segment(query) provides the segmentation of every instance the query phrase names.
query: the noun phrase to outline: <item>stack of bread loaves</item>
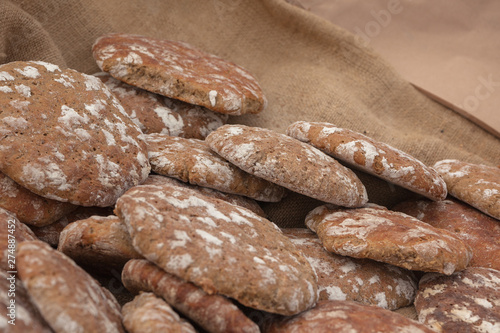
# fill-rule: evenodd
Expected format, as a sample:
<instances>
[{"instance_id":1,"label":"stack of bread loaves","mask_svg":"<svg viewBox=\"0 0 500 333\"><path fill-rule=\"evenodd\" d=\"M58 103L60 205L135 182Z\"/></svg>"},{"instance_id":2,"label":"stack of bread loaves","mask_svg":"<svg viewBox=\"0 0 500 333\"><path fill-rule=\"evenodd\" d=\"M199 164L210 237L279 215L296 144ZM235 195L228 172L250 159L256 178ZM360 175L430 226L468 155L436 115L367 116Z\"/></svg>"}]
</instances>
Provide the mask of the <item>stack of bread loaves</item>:
<instances>
[{"instance_id":1,"label":"stack of bread loaves","mask_svg":"<svg viewBox=\"0 0 500 333\"><path fill-rule=\"evenodd\" d=\"M99 38L93 46L94 59L102 71L92 76L39 61L21 61L0 65L0 209L2 264L1 300L7 307L10 275L18 293L13 325L3 316L0 327L23 333L28 326L39 332L348 332L500 332L500 168L443 160L431 167L400 150L353 131L329 123L300 121L289 125L286 134L239 124L236 116L264 112L267 101L256 79L242 67L183 43L114 32ZM268 218L260 203L274 204L293 191L321 203L307 215L301 228L281 228ZM371 202L359 174L364 172L415 193L415 199L387 208ZM116 274L127 292L102 286L95 277ZM414 309L415 318L395 311L402 308Z\"/></svg>"}]
</instances>

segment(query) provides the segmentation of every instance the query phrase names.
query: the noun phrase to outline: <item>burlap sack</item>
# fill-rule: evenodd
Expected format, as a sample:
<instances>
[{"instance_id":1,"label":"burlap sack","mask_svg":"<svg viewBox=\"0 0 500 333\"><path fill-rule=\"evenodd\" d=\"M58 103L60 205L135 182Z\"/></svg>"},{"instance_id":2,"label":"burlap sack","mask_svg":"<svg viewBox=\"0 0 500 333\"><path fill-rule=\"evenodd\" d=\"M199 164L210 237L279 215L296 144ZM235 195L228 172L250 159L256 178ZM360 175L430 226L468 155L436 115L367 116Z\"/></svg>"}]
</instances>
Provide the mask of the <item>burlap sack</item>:
<instances>
[{"instance_id":1,"label":"burlap sack","mask_svg":"<svg viewBox=\"0 0 500 333\"><path fill-rule=\"evenodd\" d=\"M401 149L429 164L441 159L454 158L476 163L500 165L500 141L457 114L425 97L404 80L382 59L353 35L283 0L152 0L144 1L122 0L0 0L0 64L16 60L43 60L88 73L99 71L91 55L91 46L98 36L112 31L133 33L168 39L182 40L243 66L257 77L269 101L268 109L258 116L251 115L232 118L231 122L266 127L281 132L291 123L298 120L325 121L363 133ZM281 203L264 205L271 220L282 226L302 226L305 213L321 203L297 194L292 194ZM409 196L409 192L365 174L359 173L368 190L370 201L388 206Z\"/></svg>"}]
</instances>

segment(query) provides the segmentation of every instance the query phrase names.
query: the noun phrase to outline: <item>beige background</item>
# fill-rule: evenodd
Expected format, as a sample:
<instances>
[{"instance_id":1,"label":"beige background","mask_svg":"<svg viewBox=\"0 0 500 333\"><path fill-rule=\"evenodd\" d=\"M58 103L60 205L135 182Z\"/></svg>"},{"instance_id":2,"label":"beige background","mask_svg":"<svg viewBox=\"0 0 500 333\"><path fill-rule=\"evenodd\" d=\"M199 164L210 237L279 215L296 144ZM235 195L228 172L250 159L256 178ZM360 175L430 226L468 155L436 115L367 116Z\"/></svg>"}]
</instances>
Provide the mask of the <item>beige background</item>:
<instances>
[{"instance_id":1,"label":"beige background","mask_svg":"<svg viewBox=\"0 0 500 333\"><path fill-rule=\"evenodd\" d=\"M500 137L500 10L500 1L445 1L373 0L368 1L354 0L293 0L310 12L327 19L361 37L366 44L372 47L386 59L409 81L446 105L479 124L491 132Z\"/></svg>"}]
</instances>

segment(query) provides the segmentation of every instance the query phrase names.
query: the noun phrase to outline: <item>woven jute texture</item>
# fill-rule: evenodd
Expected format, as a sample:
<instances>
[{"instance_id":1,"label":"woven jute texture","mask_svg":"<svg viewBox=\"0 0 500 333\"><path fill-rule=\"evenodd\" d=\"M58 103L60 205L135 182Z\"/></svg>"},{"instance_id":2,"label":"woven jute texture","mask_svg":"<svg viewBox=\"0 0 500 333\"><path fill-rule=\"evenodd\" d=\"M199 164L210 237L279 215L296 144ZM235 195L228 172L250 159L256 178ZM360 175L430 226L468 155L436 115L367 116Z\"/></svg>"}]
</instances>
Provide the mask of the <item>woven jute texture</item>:
<instances>
[{"instance_id":1,"label":"woven jute texture","mask_svg":"<svg viewBox=\"0 0 500 333\"><path fill-rule=\"evenodd\" d=\"M262 114L231 117L231 122L264 127L283 132L289 124L298 120L330 122L362 133L403 150L429 165L440 159L454 158L470 162L496 165L500 164L500 141L477 126L450 110L425 97L404 80L381 58L353 35L334 25L282 0L148 0L144 1L122 0L0 0L0 64L17 60L43 60L91 74L99 70L91 55L91 46L98 36L111 32L127 32L159 38L185 41L199 48L241 65L255 75L269 100L268 108ZM320 203L292 192L282 203L263 205L270 219L281 226L302 226L305 214ZM387 206L412 196L409 192L365 174L359 174L367 188L370 201Z\"/></svg>"}]
</instances>

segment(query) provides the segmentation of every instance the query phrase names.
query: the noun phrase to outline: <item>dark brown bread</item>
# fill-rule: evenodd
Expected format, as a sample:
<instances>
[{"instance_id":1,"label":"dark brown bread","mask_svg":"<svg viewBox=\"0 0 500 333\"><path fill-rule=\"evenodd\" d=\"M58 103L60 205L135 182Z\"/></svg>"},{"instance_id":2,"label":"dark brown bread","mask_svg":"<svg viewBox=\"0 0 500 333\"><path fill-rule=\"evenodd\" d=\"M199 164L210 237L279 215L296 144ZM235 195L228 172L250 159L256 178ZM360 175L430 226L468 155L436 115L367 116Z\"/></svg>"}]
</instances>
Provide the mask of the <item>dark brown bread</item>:
<instances>
[{"instance_id":1,"label":"dark brown bread","mask_svg":"<svg viewBox=\"0 0 500 333\"><path fill-rule=\"evenodd\" d=\"M487 333L500 332L500 271L486 268L470 267L463 271L447 276L431 273L424 275L421 279L415 303L419 321L433 328L439 332L476 332Z\"/></svg>"},{"instance_id":2,"label":"dark brown bread","mask_svg":"<svg viewBox=\"0 0 500 333\"><path fill-rule=\"evenodd\" d=\"M100 69L109 73L114 77L131 85L169 97L181 100L191 104L200 105L217 112L234 115L240 115L248 113L258 113L265 109L267 102L260 87L253 76L241 67L210 54L203 52L184 42L156 39L144 36L119 33L113 33L99 37L93 47L93 55Z\"/></svg>"},{"instance_id":3,"label":"dark brown bread","mask_svg":"<svg viewBox=\"0 0 500 333\"><path fill-rule=\"evenodd\" d=\"M439 202L433 202L424 200L412 201L407 201L394 206L393 209L415 217L436 228L445 229L453 233L471 247L473 254L469 266L491 268L500 270L500 225L499 221L458 200L451 199Z\"/></svg>"},{"instance_id":4,"label":"dark brown bread","mask_svg":"<svg viewBox=\"0 0 500 333\"><path fill-rule=\"evenodd\" d=\"M18 264L18 273L32 300L40 312L55 332L125 332L122 326L120 307L111 293L102 287L86 272L74 263L70 258L41 241L26 241L18 244L17 260Z\"/></svg>"},{"instance_id":5,"label":"dark brown bread","mask_svg":"<svg viewBox=\"0 0 500 333\"><path fill-rule=\"evenodd\" d=\"M126 224L134 246L144 257L168 272L199 286L209 294L218 293L235 299L244 305L266 311L287 315L297 313L313 306L317 299L316 278L310 265L290 241L273 223L255 214L248 210L221 200L204 196L192 189L163 185L139 185L129 190L117 202L115 211L122 221Z\"/></svg>"},{"instance_id":6,"label":"dark brown bread","mask_svg":"<svg viewBox=\"0 0 500 333\"><path fill-rule=\"evenodd\" d=\"M266 217L265 213L258 203L254 200L250 198L238 195L221 192L217 190L205 187L200 186L192 185L176 180L176 179L159 175L151 174L142 185L160 185L165 184L169 185L176 186L186 187L199 192L201 194L210 197L226 201L232 204L248 209L253 212L262 217Z\"/></svg>"},{"instance_id":7,"label":"dark brown bread","mask_svg":"<svg viewBox=\"0 0 500 333\"><path fill-rule=\"evenodd\" d=\"M124 305L122 309L123 321L125 327L128 333L195 333L196 331L190 323L180 318L165 301L151 293L141 293L130 302Z\"/></svg>"},{"instance_id":8,"label":"dark brown bread","mask_svg":"<svg viewBox=\"0 0 500 333\"><path fill-rule=\"evenodd\" d=\"M472 251L468 245L448 231L435 228L413 217L399 212L395 212L374 204L370 204L365 207L353 209L336 208L325 205L318 207L309 213L306 219L306 225L312 230L317 233L325 249L332 252L357 258L368 258L412 270L443 273L448 275L466 268L472 256Z\"/></svg>"},{"instance_id":9,"label":"dark brown bread","mask_svg":"<svg viewBox=\"0 0 500 333\"><path fill-rule=\"evenodd\" d=\"M8 271L16 271L16 248L18 243L24 241L37 240L37 238L30 228L20 221L12 214L4 209L0 208L0 269Z\"/></svg>"},{"instance_id":10,"label":"dark brown bread","mask_svg":"<svg viewBox=\"0 0 500 333\"><path fill-rule=\"evenodd\" d=\"M276 320L262 331L265 333L327 333L335 332L362 333L372 333L376 332L385 333L435 333L433 330L424 325L391 311L374 306L365 305L350 301L320 301L315 307L298 315Z\"/></svg>"},{"instance_id":11,"label":"dark brown bread","mask_svg":"<svg viewBox=\"0 0 500 333\"><path fill-rule=\"evenodd\" d=\"M101 268L108 271L110 268L121 269L128 260L143 257L134 249L129 235L125 227L117 216L106 216L108 217L94 216L71 223L62 230L58 246L58 250L86 267Z\"/></svg>"},{"instance_id":12,"label":"dark brown bread","mask_svg":"<svg viewBox=\"0 0 500 333\"><path fill-rule=\"evenodd\" d=\"M137 294L141 291L150 291L157 295L162 297L166 302L188 318L195 322L201 327L209 332L228 332L255 333L259 332L257 325L247 318L232 301L223 296L215 294L209 295L200 288L173 275L168 273L146 260L130 260L125 266L122 272L122 281L126 288L133 293Z\"/></svg>"},{"instance_id":13,"label":"dark brown bread","mask_svg":"<svg viewBox=\"0 0 500 333\"><path fill-rule=\"evenodd\" d=\"M57 66L48 63L32 62L13 62L0 66L0 103L2 110L0 117L0 171L20 185L41 196L51 199L86 206L112 206L117 198L129 188L144 181L150 171L145 143L140 130L129 118L116 98L98 78L69 69L60 70Z\"/></svg>"},{"instance_id":14,"label":"dark brown bread","mask_svg":"<svg viewBox=\"0 0 500 333\"><path fill-rule=\"evenodd\" d=\"M172 177L191 184L212 188L222 192L241 195L261 201L272 202L279 202L286 193L286 189L280 186L246 172L226 160L211 150L203 140L189 139L158 134L145 135L150 163L153 171L162 175Z\"/></svg>"},{"instance_id":15,"label":"dark brown bread","mask_svg":"<svg viewBox=\"0 0 500 333\"><path fill-rule=\"evenodd\" d=\"M161 133L169 135L190 138L203 139L212 131L226 123L228 115L215 112L202 107L148 92L148 91L129 85L110 76L108 73L101 72L94 74L114 93L129 116L141 129L143 133L147 134L154 133Z\"/></svg>"},{"instance_id":16,"label":"dark brown bread","mask_svg":"<svg viewBox=\"0 0 500 333\"><path fill-rule=\"evenodd\" d=\"M349 169L343 166L331 157L311 146L288 136L262 128L250 127L242 125L224 125L206 137L206 141L212 150L240 168L249 173L275 183L291 190L326 202L349 207L359 207L366 203L368 199L365 187L354 173Z\"/></svg>"},{"instance_id":17,"label":"dark brown bread","mask_svg":"<svg viewBox=\"0 0 500 333\"><path fill-rule=\"evenodd\" d=\"M287 134L297 139L310 144L328 154L366 172L398 185L434 200L444 200L447 195L447 189L444 181L437 171L408 154L391 146L345 128L338 127L330 123L298 121L290 125L287 130Z\"/></svg>"},{"instance_id":18,"label":"dark brown bread","mask_svg":"<svg viewBox=\"0 0 500 333\"><path fill-rule=\"evenodd\" d=\"M31 302L29 294L19 279L18 280L15 273L8 273L0 268L0 304L1 308L0 315L0 332L17 333L24 333L28 332L41 333L49 333L53 332L50 327L43 318L36 307Z\"/></svg>"},{"instance_id":19,"label":"dark brown bread","mask_svg":"<svg viewBox=\"0 0 500 333\"><path fill-rule=\"evenodd\" d=\"M4 174L0 172L0 207L14 214L22 222L31 226L36 226L41 227L52 223L79 207L72 204L48 199L40 196L22 187Z\"/></svg>"},{"instance_id":20,"label":"dark brown bread","mask_svg":"<svg viewBox=\"0 0 500 333\"><path fill-rule=\"evenodd\" d=\"M55 222L51 224L42 227L38 227L32 226L30 227L34 234L41 240L49 244L56 248L59 242L60 234L62 231L68 224L79 220L88 218L95 215L100 216L108 216L113 214L113 207L89 207L79 206L77 209L64 216Z\"/></svg>"},{"instance_id":21,"label":"dark brown bread","mask_svg":"<svg viewBox=\"0 0 500 333\"><path fill-rule=\"evenodd\" d=\"M283 233L290 238L292 242L303 254L315 270L318 277L318 284L319 300L351 300L370 305L376 305L391 310L412 305L417 289L417 280L412 272L395 266L366 259L357 259L339 255L325 250L316 234L305 228L292 228L290 229L282 229Z\"/></svg>"},{"instance_id":22,"label":"dark brown bread","mask_svg":"<svg viewBox=\"0 0 500 333\"><path fill-rule=\"evenodd\" d=\"M441 175L444 179L447 185L450 194L458 199L467 203L488 215L500 220L500 168L485 165L468 163L457 160L442 160L435 163L434 167Z\"/></svg>"}]
</instances>

